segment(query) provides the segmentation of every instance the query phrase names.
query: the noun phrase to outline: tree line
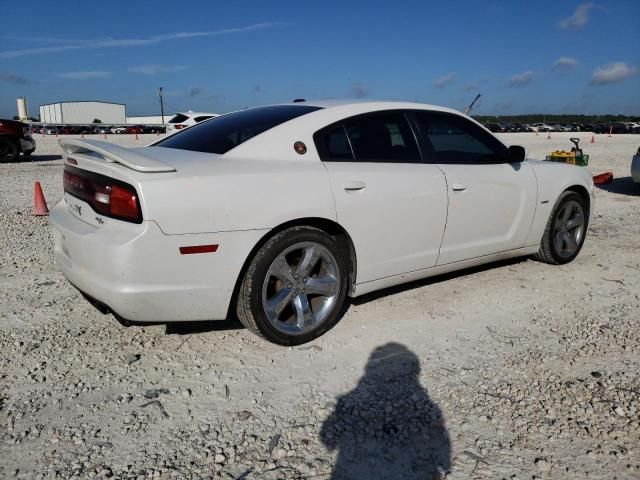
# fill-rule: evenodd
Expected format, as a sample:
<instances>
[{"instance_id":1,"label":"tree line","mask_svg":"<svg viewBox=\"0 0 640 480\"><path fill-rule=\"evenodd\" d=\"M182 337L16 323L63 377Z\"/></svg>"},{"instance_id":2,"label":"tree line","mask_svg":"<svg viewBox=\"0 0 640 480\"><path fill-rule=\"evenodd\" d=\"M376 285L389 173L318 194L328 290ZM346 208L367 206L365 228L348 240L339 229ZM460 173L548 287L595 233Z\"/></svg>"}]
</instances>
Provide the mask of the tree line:
<instances>
[{"instance_id":1,"label":"tree line","mask_svg":"<svg viewBox=\"0 0 640 480\"><path fill-rule=\"evenodd\" d=\"M520 124L542 123L553 124L597 124L619 122L636 122L640 121L640 116L614 115L610 114L606 115L586 115L566 114L560 115L538 114L524 114L520 115L505 115L501 116L485 115L472 115L473 118L482 123L492 122L496 122Z\"/></svg>"}]
</instances>

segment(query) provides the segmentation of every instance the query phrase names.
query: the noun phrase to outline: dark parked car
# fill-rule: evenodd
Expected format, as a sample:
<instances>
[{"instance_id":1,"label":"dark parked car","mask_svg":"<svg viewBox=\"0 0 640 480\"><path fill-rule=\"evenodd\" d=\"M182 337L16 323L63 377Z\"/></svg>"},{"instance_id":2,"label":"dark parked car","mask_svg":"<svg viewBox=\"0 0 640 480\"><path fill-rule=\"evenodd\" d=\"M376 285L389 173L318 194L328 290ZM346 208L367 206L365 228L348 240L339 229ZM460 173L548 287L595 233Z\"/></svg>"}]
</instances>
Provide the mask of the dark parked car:
<instances>
[{"instance_id":1,"label":"dark parked car","mask_svg":"<svg viewBox=\"0 0 640 480\"><path fill-rule=\"evenodd\" d=\"M0 161L13 161L17 160L20 153L27 155L31 155L37 146L32 138L30 125L17 121L0 119Z\"/></svg>"},{"instance_id":2,"label":"dark parked car","mask_svg":"<svg viewBox=\"0 0 640 480\"><path fill-rule=\"evenodd\" d=\"M507 130L504 125L496 123L488 123L485 125L491 132L498 133L503 133L507 131Z\"/></svg>"}]
</instances>

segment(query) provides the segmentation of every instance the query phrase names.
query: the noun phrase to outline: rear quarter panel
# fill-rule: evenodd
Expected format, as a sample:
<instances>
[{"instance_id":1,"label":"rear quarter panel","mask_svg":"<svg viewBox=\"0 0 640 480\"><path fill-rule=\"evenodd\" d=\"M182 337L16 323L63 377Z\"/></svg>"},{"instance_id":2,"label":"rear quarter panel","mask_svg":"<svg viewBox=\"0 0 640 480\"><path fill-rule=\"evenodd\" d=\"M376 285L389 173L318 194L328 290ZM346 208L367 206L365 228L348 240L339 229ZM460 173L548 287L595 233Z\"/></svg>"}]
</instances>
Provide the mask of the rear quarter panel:
<instances>
[{"instance_id":1,"label":"rear quarter panel","mask_svg":"<svg viewBox=\"0 0 640 480\"><path fill-rule=\"evenodd\" d=\"M177 234L250 230L267 230L286 222L300 218L315 217L336 220L335 209L326 171L320 162L246 160L220 157L212 164L210 171L195 175L170 175L140 182L139 187L145 218L156 221L165 234Z\"/></svg>"}]
</instances>

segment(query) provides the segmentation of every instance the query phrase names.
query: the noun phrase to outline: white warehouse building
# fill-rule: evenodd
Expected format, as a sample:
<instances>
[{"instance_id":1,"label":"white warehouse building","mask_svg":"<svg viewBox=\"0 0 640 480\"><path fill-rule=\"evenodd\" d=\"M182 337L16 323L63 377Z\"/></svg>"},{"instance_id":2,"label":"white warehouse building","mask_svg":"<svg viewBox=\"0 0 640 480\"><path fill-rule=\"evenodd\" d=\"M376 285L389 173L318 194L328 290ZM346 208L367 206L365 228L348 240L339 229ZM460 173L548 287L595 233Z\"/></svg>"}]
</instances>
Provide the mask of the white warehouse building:
<instances>
[{"instance_id":1,"label":"white warehouse building","mask_svg":"<svg viewBox=\"0 0 640 480\"><path fill-rule=\"evenodd\" d=\"M91 124L94 119L98 119L104 124L126 124L126 108L125 104L112 103L97 101L72 101L70 102L61 102L44 105L39 106L40 116L40 122L47 124Z\"/></svg>"}]
</instances>

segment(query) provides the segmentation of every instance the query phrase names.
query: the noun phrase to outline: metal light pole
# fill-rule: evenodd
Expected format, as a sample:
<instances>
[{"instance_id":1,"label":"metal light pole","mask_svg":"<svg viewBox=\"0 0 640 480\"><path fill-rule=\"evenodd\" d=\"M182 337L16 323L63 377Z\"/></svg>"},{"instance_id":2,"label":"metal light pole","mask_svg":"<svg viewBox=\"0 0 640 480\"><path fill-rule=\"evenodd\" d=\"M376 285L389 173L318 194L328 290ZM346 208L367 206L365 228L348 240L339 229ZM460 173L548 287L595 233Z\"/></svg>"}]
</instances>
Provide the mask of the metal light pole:
<instances>
[{"instance_id":1,"label":"metal light pole","mask_svg":"<svg viewBox=\"0 0 640 480\"><path fill-rule=\"evenodd\" d=\"M163 92L163 87L159 87L159 96L161 111L161 119L163 126L164 124L164 116L163 99L163 95L162 90Z\"/></svg>"}]
</instances>

